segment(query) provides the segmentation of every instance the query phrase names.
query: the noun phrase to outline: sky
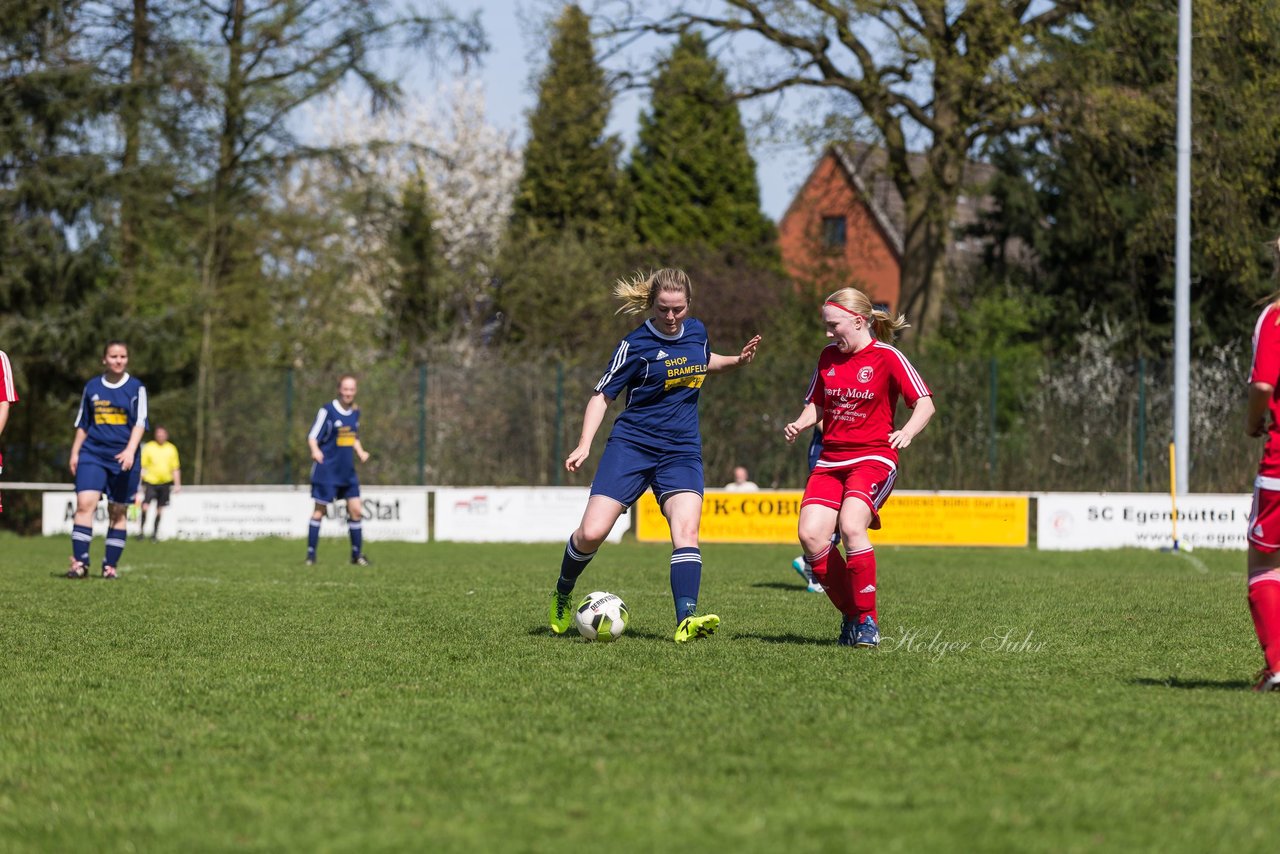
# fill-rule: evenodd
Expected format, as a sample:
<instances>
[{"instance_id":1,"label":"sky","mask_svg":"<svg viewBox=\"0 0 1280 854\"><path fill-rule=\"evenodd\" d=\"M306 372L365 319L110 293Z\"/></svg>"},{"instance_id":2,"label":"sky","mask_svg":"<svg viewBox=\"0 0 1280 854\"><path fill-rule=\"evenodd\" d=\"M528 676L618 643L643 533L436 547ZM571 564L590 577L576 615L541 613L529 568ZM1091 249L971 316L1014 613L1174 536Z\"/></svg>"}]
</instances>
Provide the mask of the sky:
<instances>
[{"instance_id":1,"label":"sky","mask_svg":"<svg viewBox=\"0 0 1280 854\"><path fill-rule=\"evenodd\" d=\"M526 113L536 102L535 81L530 79L531 73L545 61L547 47L534 22L547 4L529 0L453 0L452 7L463 15L478 8L492 49L484 59L480 77L484 80L489 121L500 128L514 132L522 144L527 130ZM763 212L776 221L781 217L795 192L814 164L817 156L801 144L766 144L753 140L752 152L756 160ZM626 93L615 98L609 131L621 136L629 150L635 142L639 114L646 104L646 97L640 93ZM406 79L406 89L423 92L433 91L437 79L419 87ZM749 118L754 108L745 104L744 112Z\"/></svg>"}]
</instances>

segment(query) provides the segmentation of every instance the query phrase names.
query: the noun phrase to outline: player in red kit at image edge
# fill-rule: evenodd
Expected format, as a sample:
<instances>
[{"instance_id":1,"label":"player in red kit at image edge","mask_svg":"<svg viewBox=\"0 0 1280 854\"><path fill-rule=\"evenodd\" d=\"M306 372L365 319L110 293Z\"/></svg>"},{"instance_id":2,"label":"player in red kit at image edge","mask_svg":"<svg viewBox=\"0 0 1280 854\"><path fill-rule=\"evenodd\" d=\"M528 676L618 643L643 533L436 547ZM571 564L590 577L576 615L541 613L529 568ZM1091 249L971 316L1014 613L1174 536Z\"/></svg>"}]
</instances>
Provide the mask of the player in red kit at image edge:
<instances>
[{"instance_id":1,"label":"player in red kit at image edge","mask_svg":"<svg viewBox=\"0 0 1280 854\"><path fill-rule=\"evenodd\" d=\"M1265 658L1265 666L1257 676L1254 691L1280 690L1280 398L1276 395L1280 384L1280 291L1271 296L1256 322L1252 342L1252 358L1245 429L1248 436L1267 437L1254 485L1254 495L1247 533L1247 598L1256 633ZM1279 239L1274 249L1280 259Z\"/></svg>"},{"instance_id":2,"label":"player in red kit at image edge","mask_svg":"<svg viewBox=\"0 0 1280 854\"><path fill-rule=\"evenodd\" d=\"M19 401L13 377L12 367L8 358L4 351L0 351L0 435L3 434L9 416L10 404ZM0 448L0 474L3 474L3 459L2 448ZM1 499L0 501L0 513L3 509Z\"/></svg>"}]
</instances>

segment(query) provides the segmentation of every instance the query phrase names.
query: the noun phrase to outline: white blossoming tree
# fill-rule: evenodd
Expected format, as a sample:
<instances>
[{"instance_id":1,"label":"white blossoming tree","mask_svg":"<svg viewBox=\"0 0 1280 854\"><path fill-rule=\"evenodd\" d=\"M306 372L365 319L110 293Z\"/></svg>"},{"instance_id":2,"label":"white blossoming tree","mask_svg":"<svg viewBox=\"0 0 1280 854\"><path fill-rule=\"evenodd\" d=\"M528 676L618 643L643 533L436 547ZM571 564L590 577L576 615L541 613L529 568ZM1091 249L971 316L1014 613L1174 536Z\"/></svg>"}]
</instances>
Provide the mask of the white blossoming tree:
<instances>
[{"instance_id":1,"label":"white blossoming tree","mask_svg":"<svg viewBox=\"0 0 1280 854\"><path fill-rule=\"evenodd\" d=\"M344 94L315 105L306 117L316 149L333 155L306 159L294 170L282 201L288 209L309 214L326 222L327 233L322 245L333 269L340 270L340 302L348 312L366 317L373 325L382 325L390 337L403 339L413 350L444 333L475 337L488 320L493 261L509 216L522 159L513 134L487 122L483 88L477 81L464 79L441 87L431 99L408 100L401 112L372 114L363 102ZM319 295L302 296L303 304L314 304Z\"/></svg>"}]
</instances>

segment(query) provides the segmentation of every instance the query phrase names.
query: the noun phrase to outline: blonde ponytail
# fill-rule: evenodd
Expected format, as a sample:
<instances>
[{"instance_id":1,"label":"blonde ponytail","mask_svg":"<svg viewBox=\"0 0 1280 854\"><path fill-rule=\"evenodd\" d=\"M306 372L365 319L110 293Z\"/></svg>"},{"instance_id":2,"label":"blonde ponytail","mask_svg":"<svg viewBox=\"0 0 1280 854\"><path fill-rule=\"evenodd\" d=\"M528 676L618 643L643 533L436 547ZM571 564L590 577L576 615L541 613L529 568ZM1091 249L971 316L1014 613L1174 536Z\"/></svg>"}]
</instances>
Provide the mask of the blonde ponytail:
<instances>
[{"instance_id":1,"label":"blonde ponytail","mask_svg":"<svg viewBox=\"0 0 1280 854\"><path fill-rule=\"evenodd\" d=\"M873 334L878 340L891 344L899 331L910 326L904 315L900 314L895 318L887 312L875 308L867 295L856 288L846 287L831 294L826 300L866 319Z\"/></svg>"},{"instance_id":2,"label":"blonde ponytail","mask_svg":"<svg viewBox=\"0 0 1280 854\"><path fill-rule=\"evenodd\" d=\"M627 314L639 314L648 311L653 305L659 292L683 292L688 302L692 302L692 285L687 275L682 270L671 268L663 268L646 274L638 271L629 279L618 279L614 287L614 295L623 303L616 313Z\"/></svg>"}]
</instances>

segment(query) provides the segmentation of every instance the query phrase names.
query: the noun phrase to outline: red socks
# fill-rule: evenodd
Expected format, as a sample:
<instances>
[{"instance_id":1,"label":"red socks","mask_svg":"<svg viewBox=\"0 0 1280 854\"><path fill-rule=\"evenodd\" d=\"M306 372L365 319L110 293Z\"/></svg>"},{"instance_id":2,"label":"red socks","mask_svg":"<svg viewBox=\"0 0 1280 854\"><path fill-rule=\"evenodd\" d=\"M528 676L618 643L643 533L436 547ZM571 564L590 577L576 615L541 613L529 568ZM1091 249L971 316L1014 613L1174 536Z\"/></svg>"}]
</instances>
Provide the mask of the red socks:
<instances>
[{"instance_id":1,"label":"red socks","mask_svg":"<svg viewBox=\"0 0 1280 854\"><path fill-rule=\"evenodd\" d=\"M1248 580L1248 601L1256 632L1266 660L1267 669L1273 672L1280 672L1280 570L1270 570L1254 576Z\"/></svg>"},{"instance_id":2,"label":"red socks","mask_svg":"<svg viewBox=\"0 0 1280 854\"><path fill-rule=\"evenodd\" d=\"M843 614L853 616L853 604L849 594L849 574L844 557L835 545L829 543L826 548L816 555L806 555L805 558L829 598L838 610Z\"/></svg>"},{"instance_id":3,"label":"red socks","mask_svg":"<svg viewBox=\"0 0 1280 854\"><path fill-rule=\"evenodd\" d=\"M847 555L849 583L848 593L854 609L856 618L860 622L864 616L870 615L878 624L878 617L876 609L876 561L873 547L869 547Z\"/></svg>"},{"instance_id":4,"label":"red socks","mask_svg":"<svg viewBox=\"0 0 1280 854\"><path fill-rule=\"evenodd\" d=\"M876 565L874 549L869 547L844 557L836 546L829 546L817 555L806 556L814 574L837 609L843 614L859 621L865 616L869 615L878 622L876 603ZM1280 573L1277 573L1275 590L1276 600L1280 604ZM1277 619L1276 628L1277 645L1280 649L1280 619Z\"/></svg>"}]
</instances>

